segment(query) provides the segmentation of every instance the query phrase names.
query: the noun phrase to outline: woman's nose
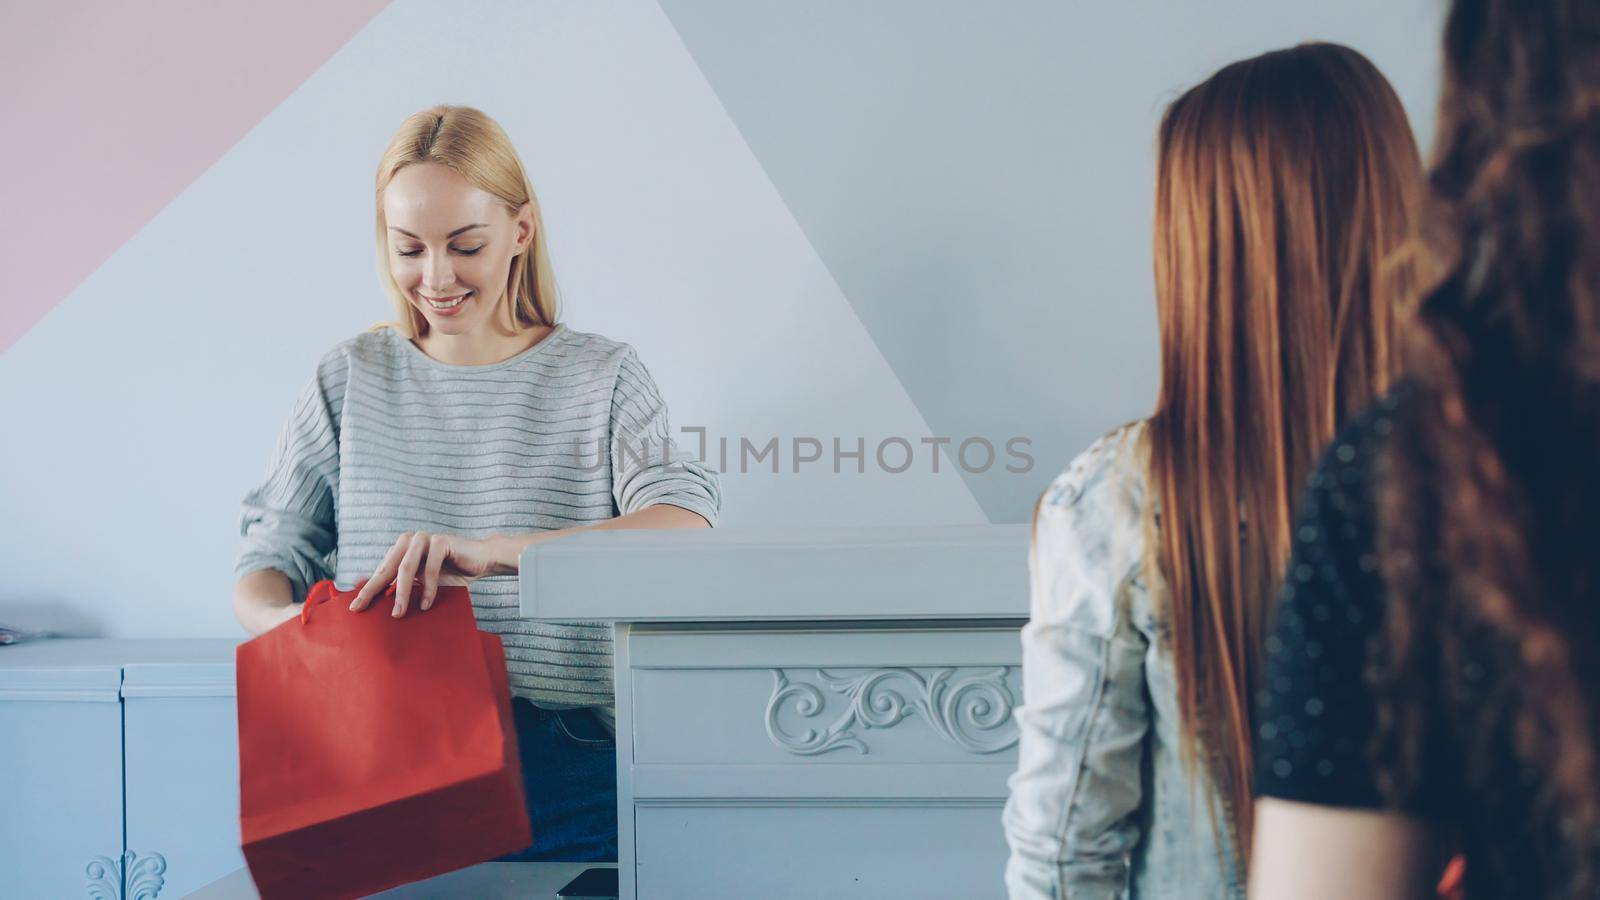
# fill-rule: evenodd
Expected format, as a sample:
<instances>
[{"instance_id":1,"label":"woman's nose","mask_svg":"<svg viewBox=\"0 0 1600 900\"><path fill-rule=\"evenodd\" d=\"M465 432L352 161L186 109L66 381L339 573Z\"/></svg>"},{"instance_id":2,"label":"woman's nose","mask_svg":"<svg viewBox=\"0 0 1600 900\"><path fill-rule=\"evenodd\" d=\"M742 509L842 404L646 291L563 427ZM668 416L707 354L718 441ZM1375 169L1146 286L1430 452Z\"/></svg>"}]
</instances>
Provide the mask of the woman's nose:
<instances>
[{"instance_id":1,"label":"woman's nose","mask_svg":"<svg viewBox=\"0 0 1600 900\"><path fill-rule=\"evenodd\" d=\"M423 277L424 287L435 294L453 285L453 272L446 254L429 254L425 261Z\"/></svg>"}]
</instances>

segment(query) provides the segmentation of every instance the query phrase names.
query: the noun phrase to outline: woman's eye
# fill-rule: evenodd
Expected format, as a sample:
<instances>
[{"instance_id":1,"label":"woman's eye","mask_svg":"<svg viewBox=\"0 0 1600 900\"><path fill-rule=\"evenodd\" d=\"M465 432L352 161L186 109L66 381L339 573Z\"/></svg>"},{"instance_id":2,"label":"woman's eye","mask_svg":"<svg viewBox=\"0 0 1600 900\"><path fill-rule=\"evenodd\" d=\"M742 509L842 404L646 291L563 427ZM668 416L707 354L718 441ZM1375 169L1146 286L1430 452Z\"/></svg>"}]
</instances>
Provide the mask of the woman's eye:
<instances>
[{"instance_id":1,"label":"woman's eye","mask_svg":"<svg viewBox=\"0 0 1600 900\"><path fill-rule=\"evenodd\" d=\"M457 251L463 255L470 256L474 255L481 251L484 247L481 246L470 249L457 249ZM404 251L396 250L397 255L403 257L416 257L423 251L419 250Z\"/></svg>"}]
</instances>

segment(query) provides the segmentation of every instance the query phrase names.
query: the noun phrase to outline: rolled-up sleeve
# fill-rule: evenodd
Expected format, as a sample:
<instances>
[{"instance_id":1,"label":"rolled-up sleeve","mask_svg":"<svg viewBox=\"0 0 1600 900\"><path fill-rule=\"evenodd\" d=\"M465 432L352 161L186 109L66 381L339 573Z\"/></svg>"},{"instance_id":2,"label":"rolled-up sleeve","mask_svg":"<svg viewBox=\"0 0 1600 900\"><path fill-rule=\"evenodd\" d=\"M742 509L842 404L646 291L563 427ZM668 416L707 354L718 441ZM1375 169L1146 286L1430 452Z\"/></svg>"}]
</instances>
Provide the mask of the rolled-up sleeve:
<instances>
[{"instance_id":1,"label":"rolled-up sleeve","mask_svg":"<svg viewBox=\"0 0 1600 900\"><path fill-rule=\"evenodd\" d=\"M293 585L295 602L302 601L310 585L333 576L332 556L337 544L335 501L339 466L338 432L321 376L330 367L325 363L300 393L288 421L283 425L262 482L248 492L242 503L240 519L241 539L234 568L236 578L257 570L274 569L285 574Z\"/></svg>"},{"instance_id":2,"label":"rolled-up sleeve","mask_svg":"<svg viewBox=\"0 0 1600 900\"><path fill-rule=\"evenodd\" d=\"M1136 814L1142 798L1142 765L1148 716L1143 663L1149 640L1129 623L1123 595L1133 574L1117 563L1108 505L1085 493L1104 489L1103 472L1069 472L1040 499L1029 557L1031 618L1022 631L1024 704L1015 711L1020 733L1018 768L1009 781L1010 793L1002 819L1011 851L1004 878L1011 898L1109 898L1127 895L1133 850L1140 837Z\"/></svg>"},{"instance_id":3,"label":"rolled-up sleeve","mask_svg":"<svg viewBox=\"0 0 1600 900\"><path fill-rule=\"evenodd\" d=\"M720 479L716 471L686 451L672 437L667 406L655 383L631 346L623 354L612 399L610 422L613 495L620 515L626 515L656 504L667 504L696 512L711 526L717 525L721 503Z\"/></svg>"}]
</instances>

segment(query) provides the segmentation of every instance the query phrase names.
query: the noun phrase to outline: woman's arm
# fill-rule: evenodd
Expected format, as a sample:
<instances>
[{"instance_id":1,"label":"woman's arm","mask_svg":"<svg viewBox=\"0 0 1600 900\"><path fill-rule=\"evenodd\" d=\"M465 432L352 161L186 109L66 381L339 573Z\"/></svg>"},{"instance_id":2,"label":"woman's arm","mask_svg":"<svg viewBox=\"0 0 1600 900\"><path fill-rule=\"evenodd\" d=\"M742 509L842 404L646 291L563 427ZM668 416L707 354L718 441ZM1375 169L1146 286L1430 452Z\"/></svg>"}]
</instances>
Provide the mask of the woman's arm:
<instances>
[{"instance_id":1,"label":"woman's arm","mask_svg":"<svg viewBox=\"0 0 1600 900\"><path fill-rule=\"evenodd\" d=\"M631 346L626 348L621 360L613 393L609 423L612 493L620 519L665 504L698 514L708 525L715 526L721 511L720 473L673 442L667 405L655 382ZM658 527L625 525L611 527Z\"/></svg>"},{"instance_id":2,"label":"woman's arm","mask_svg":"<svg viewBox=\"0 0 1600 900\"><path fill-rule=\"evenodd\" d=\"M489 575L514 575L518 573L520 556L526 548L537 543L580 531L632 529L690 529L711 527L710 523L698 513L665 503L659 503L629 514L592 524L539 532L496 535L489 539L491 560L489 570Z\"/></svg>"},{"instance_id":3,"label":"woman's arm","mask_svg":"<svg viewBox=\"0 0 1600 900\"><path fill-rule=\"evenodd\" d=\"M1249 890L1251 900L1340 900L1357 897L1367 900L1406 900L1435 896L1434 885L1440 870L1428 828L1415 820L1394 812L1336 807L1269 798L1257 801Z\"/></svg>"},{"instance_id":4,"label":"woman's arm","mask_svg":"<svg viewBox=\"0 0 1600 900\"><path fill-rule=\"evenodd\" d=\"M626 347L620 360L608 424L612 496L619 515L606 521L541 532L494 535L480 539L444 534L410 533L401 535L371 577L361 587L350 609L362 610L392 582L396 585L397 600L391 614L405 616L415 578L422 579L421 609L429 609L439 584L462 584L480 577L518 575L520 554L530 545L585 529L661 529L715 527L720 510L720 480L716 471L683 451L671 440L667 407L654 382L631 347Z\"/></svg>"},{"instance_id":5,"label":"woman's arm","mask_svg":"<svg viewBox=\"0 0 1600 900\"><path fill-rule=\"evenodd\" d=\"M602 522L543 532L497 535L490 539L489 575L517 575L522 551L536 543L585 530L706 528L715 526L721 503L720 479L714 470L680 450L670 438L669 412L657 386L631 346L623 353L613 394L609 426L613 496L622 514Z\"/></svg>"},{"instance_id":6,"label":"woman's arm","mask_svg":"<svg viewBox=\"0 0 1600 900\"><path fill-rule=\"evenodd\" d=\"M338 427L333 411L342 400L342 387L331 398L325 387L344 363L340 356L328 354L319 365L318 372L303 388L281 432L262 481L246 495L240 507L240 541L235 562L234 610L245 630L254 636L268 630L296 613L296 604L316 581L333 577L327 559L336 547L335 493L338 475Z\"/></svg>"},{"instance_id":7,"label":"woman's arm","mask_svg":"<svg viewBox=\"0 0 1600 900\"><path fill-rule=\"evenodd\" d=\"M1436 896L1432 884L1445 868L1444 843L1430 824L1427 805L1405 805L1383 795L1378 776L1388 757L1371 755L1370 740L1378 725L1376 697L1367 679L1370 651L1381 638L1390 595L1380 575L1374 462L1380 453L1392 400L1386 400L1346 426L1324 452L1296 511L1295 540L1269 632L1255 746L1255 822L1249 895L1253 898L1404 898ZM1420 804L1426 793L1411 793Z\"/></svg>"},{"instance_id":8,"label":"woman's arm","mask_svg":"<svg viewBox=\"0 0 1600 900\"><path fill-rule=\"evenodd\" d=\"M415 585L420 581L422 588L420 608L429 609L440 585L465 585L480 577L517 575L522 551L533 544L582 530L704 528L711 525L698 513L663 503L598 523L541 532L495 535L480 539L442 533L408 532L399 536L371 577L363 581L349 607L352 611L362 611L392 583L396 586L397 599L390 613L397 618L406 615Z\"/></svg>"},{"instance_id":9,"label":"woman's arm","mask_svg":"<svg viewBox=\"0 0 1600 900\"><path fill-rule=\"evenodd\" d=\"M238 580L234 589L233 602L236 615L248 634L255 636L270 630L282 622L297 615L300 609L294 601L294 589L288 577L281 572L271 569L251 571Z\"/></svg>"},{"instance_id":10,"label":"woman's arm","mask_svg":"<svg viewBox=\"0 0 1600 900\"><path fill-rule=\"evenodd\" d=\"M1149 644L1127 617L1129 572L1119 572L1120 562L1137 555L1137 531L1112 527L1126 517L1114 512L1117 497L1113 445L1101 443L1086 453L1044 493L1036 511L1030 555L1031 617L1022 631L1024 704L1014 712L1019 729L1018 768L1009 780L1010 794L1001 819L1011 851L1004 876L1012 900L1071 897L1109 900L1127 895L1133 849L1141 837L1136 815L1144 795L1142 764L1149 718L1143 662Z\"/></svg>"}]
</instances>

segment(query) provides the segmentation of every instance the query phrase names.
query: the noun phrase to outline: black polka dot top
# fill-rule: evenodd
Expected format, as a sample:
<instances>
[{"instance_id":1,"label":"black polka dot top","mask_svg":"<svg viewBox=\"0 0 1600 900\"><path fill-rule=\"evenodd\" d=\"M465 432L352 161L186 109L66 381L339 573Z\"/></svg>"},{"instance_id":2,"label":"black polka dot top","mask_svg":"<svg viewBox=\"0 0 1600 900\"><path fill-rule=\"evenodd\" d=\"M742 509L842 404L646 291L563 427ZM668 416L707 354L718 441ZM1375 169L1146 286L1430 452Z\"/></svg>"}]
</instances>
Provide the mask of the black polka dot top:
<instances>
[{"instance_id":1,"label":"black polka dot top","mask_svg":"<svg viewBox=\"0 0 1600 900\"><path fill-rule=\"evenodd\" d=\"M1381 805L1373 769L1365 750L1375 719L1373 699L1363 676L1369 641L1381 626L1384 598L1375 546L1374 463L1393 427L1393 417L1400 394L1390 394L1347 425L1323 455L1297 511L1293 545L1268 641L1265 671L1258 699L1255 788L1257 795L1336 806L1376 808Z\"/></svg>"}]
</instances>

